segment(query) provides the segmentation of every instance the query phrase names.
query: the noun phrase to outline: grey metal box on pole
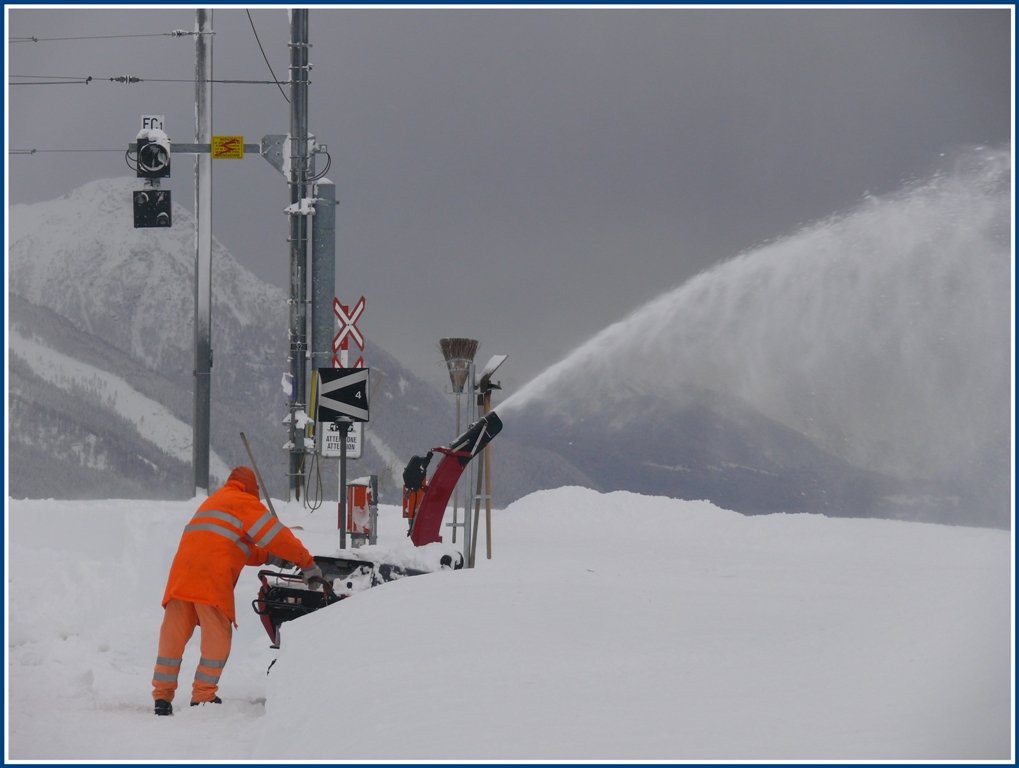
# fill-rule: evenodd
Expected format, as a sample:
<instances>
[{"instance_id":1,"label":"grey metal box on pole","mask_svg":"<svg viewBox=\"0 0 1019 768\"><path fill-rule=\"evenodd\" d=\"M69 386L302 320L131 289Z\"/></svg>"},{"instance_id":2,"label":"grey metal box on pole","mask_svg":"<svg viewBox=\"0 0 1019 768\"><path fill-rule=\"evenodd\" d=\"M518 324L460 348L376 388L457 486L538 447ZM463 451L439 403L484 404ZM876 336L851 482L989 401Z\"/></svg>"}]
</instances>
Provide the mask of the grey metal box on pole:
<instances>
[{"instance_id":1,"label":"grey metal box on pole","mask_svg":"<svg viewBox=\"0 0 1019 768\"><path fill-rule=\"evenodd\" d=\"M332 344L335 322L332 305L335 289L335 246L336 194L335 183L323 178L314 185L315 203L315 212L312 218L312 250L311 283L312 326L311 337L312 353L311 370L330 367L332 358Z\"/></svg>"}]
</instances>

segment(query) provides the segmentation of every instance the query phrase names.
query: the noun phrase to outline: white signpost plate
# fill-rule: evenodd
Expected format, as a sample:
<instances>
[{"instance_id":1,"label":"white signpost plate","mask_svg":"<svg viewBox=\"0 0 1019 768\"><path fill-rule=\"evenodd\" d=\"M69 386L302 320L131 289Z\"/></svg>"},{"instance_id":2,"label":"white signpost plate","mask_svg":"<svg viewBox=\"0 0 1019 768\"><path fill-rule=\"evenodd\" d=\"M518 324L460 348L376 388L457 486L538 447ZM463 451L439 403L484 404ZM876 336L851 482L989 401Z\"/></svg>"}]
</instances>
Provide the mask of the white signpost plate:
<instances>
[{"instance_id":1,"label":"white signpost plate","mask_svg":"<svg viewBox=\"0 0 1019 768\"><path fill-rule=\"evenodd\" d=\"M165 131L165 115L141 115L141 131L152 130L156 130Z\"/></svg>"},{"instance_id":2,"label":"white signpost plate","mask_svg":"<svg viewBox=\"0 0 1019 768\"><path fill-rule=\"evenodd\" d=\"M335 422L319 422L319 429L322 437L321 456L326 457L340 457L342 452L339 427ZM363 447L363 423L355 422L350 425L347 434L347 459L361 459Z\"/></svg>"}]
</instances>

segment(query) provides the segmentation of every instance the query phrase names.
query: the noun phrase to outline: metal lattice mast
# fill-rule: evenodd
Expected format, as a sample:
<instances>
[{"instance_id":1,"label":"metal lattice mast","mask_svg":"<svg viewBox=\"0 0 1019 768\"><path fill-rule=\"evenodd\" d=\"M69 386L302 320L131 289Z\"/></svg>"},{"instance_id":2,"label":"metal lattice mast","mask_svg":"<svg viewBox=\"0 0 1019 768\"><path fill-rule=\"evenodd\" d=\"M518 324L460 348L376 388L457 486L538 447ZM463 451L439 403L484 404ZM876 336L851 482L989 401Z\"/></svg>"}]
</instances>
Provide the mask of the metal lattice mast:
<instances>
[{"instance_id":1,"label":"metal lattice mast","mask_svg":"<svg viewBox=\"0 0 1019 768\"><path fill-rule=\"evenodd\" d=\"M292 9L291 14L290 70L291 93L290 118L290 163L289 174L291 207L289 211L290 235L290 321L289 326L290 358L293 392L290 408L289 441L290 445L288 489L299 497L301 490L301 474L304 451L304 432L297 424L296 411L306 409L308 396L307 365L308 344L307 339L308 210L309 149L308 144L308 82L309 64L308 9Z\"/></svg>"}]
</instances>

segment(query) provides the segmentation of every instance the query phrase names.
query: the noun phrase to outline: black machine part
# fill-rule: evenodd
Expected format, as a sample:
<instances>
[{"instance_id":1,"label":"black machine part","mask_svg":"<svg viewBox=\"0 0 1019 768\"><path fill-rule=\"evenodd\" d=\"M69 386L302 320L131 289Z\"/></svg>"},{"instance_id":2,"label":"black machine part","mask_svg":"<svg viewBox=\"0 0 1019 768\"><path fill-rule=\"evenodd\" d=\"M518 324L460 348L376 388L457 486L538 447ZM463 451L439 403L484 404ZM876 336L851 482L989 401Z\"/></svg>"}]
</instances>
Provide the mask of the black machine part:
<instances>
[{"instance_id":1,"label":"black machine part","mask_svg":"<svg viewBox=\"0 0 1019 768\"><path fill-rule=\"evenodd\" d=\"M299 572L291 573L265 569L257 572L261 585L257 598L252 601L253 610L260 617L274 648L278 648L280 643L280 625L320 609L344 599L359 591L408 576L420 575L428 572L386 563L380 563L354 558L315 557L315 562L323 572L322 584L306 585Z\"/></svg>"}]
</instances>

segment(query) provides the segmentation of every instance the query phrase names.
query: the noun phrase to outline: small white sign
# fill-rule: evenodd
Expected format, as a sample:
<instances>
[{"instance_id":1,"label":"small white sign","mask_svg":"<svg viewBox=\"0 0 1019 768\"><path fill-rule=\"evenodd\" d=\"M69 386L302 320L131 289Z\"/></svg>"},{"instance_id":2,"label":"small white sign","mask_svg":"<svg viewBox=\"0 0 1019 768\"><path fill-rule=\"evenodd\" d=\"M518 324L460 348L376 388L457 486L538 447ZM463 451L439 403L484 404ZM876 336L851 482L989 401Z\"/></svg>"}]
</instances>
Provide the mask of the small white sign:
<instances>
[{"instance_id":1,"label":"small white sign","mask_svg":"<svg viewBox=\"0 0 1019 768\"><path fill-rule=\"evenodd\" d=\"M340 458L342 451L339 428L335 422L320 422L317 429L322 436L321 456L326 457ZM362 457L363 437L363 423L357 422L351 424L347 432L347 459L358 459Z\"/></svg>"},{"instance_id":2,"label":"small white sign","mask_svg":"<svg viewBox=\"0 0 1019 768\"><path fill-rule=\"evenodd\" d=\"M141 115L141 130L144 131L153 129L156 130L165 131L165 115Z\"/></svg>"}]
</instances>

